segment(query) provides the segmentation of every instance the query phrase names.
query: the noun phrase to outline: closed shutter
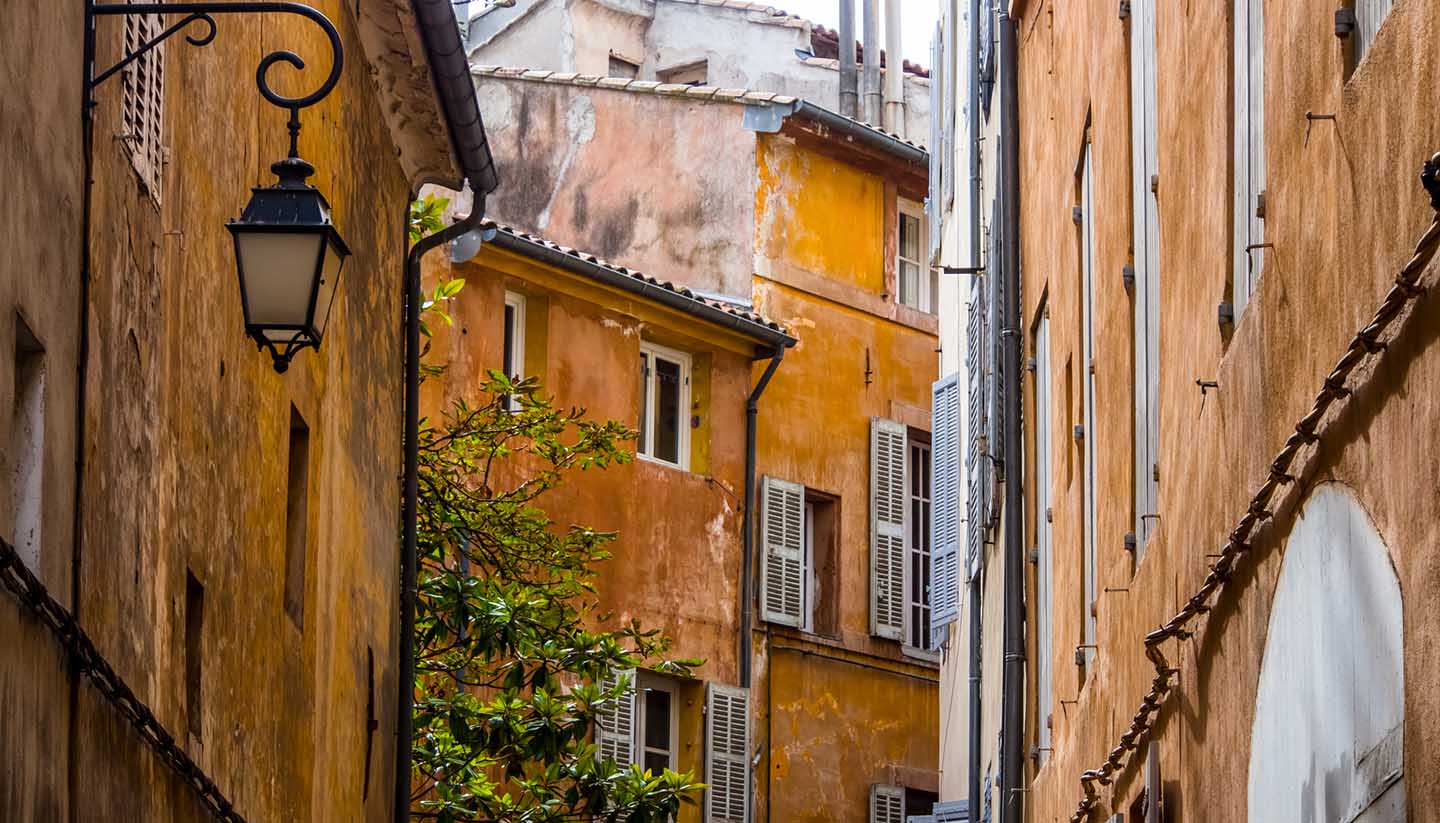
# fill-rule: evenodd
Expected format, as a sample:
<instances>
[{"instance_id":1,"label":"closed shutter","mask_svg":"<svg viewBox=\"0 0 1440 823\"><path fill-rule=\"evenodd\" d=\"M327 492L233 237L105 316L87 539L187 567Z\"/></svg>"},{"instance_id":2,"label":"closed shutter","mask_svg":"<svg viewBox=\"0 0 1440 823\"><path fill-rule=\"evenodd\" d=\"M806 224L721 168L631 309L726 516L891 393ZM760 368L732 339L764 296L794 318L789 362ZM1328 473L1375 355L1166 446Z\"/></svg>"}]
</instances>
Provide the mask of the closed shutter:
<instances>
[{"instance_id":1,"label":"closed shutter","mask_svg":"<svg viewBox=\"0 0 1440 823\"><path fill-rule=\"evenodd\" d=\"M804 487L799 484L766 476L762 482L761 522L760 527L762 546L761 615L763 620L799 628L803 623L805 586L804 527Z\"/></svg>"},{"instance_id":2,"label":"closed shutter","mask_svg":"<svg viewBox=\"0 0 1440 823\"><path fill-rule=\"evenodd\" d=\"M706 709L706 758L705 773L706 791L705 816L707 823L746 823L748 818L749 774L749 733L748 694L746 690L712 683L707 686Z\"/></svg>"},{"instance_id":3,"label":"closed shutter","mask_svg":"<svg viewBox=\"0 0 1440 823\"><path fill-rule=\"evenodd\" d=\"M905 823L904 812L904 791L902 787L876 784L871 788L869 823Z\"/></svg>"},{"instance_id":4,"label":"closed shutter","mask_svg":"<svg viewBox=\"0 0 1440 823\"><path fill-rule=\"evenodd\" d=\"M603 759L609 759L621 766L628 766L636 761L634 749L634 723L636 711L635 672L631 669L613 671L599 682L601 689L608 692L617 688L623 682L626 686L611 709L597 716L595 737L599 755Z\"/></svg>"},{"instance_id":5,"label":"closed shutter","mask_svg":"<svg viewBox=\"0 0 1440 823\"><path fill-rule=\"evenodd\" d=\"M905 473L906 427L896 422L874 418L871 429L871 486L870 500L871 522L871 632L876 636L898 640L902 637L904 624L904 585Z\"/></svg>"},{"instance_id":6,"label":"closed shutter","mask_svg":"<svg viewBox=\"0 0 1440 823\"><path fill-rule=\"evenodd\" d=\"M945 89L942 56L944 52L941 29L937 23L931 46L931 64L934 69L931 73L930 84L930 119L928 193L925 209L928 228L928 247L927 266L932 267L938 265L939 261L944 210L941 198L943 178L950 159L944 152L942 112L945 108ZM931 295L932 308L938 301L938 295Z\"/></svg>"},{"instance_id":7,"label":"closed shutter","mask_svg":"<svg viewBox=\"0 0 1440 823\"><path fill-rule=\"evenodd\" d=\"M957 618L959 601L960 485L961 462L959 458L961 436L959 375L953 375L932 384L932 473L931 628L931 649L939 649L946 638L947 626Z\"/></svg>"},{"instance_id":8,"label":"closed shutter","mask_svg":"<svg viewBox=\"0 0 1440 823\"><path fill-rule=\"evenodd\" d=\"M1357 63L1364 56L1373 42L1382 22L1388 14L1393 4L1393 0L1355 0L1354 7L1357 22L1355 51Z\"/></svg>"}]
</instances>

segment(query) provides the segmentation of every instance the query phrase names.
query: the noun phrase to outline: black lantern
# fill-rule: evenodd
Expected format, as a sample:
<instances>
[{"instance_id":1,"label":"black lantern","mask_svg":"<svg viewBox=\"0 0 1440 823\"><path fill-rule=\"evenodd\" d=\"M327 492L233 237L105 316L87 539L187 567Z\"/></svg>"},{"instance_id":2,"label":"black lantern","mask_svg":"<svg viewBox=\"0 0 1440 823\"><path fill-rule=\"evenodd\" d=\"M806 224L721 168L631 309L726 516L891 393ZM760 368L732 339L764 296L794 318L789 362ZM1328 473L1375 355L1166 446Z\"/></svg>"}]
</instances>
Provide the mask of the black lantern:
<instances>
[{"instance_id":1,"label":"black lantern","mask_svg":"<svg viewBox=\"0 0 1440 823\"><path fill-rule=\"evenodd\" d=\"M319 348L345 258L351 253L331 221L329 205L321 193L304 181L315 171L311 164L293 155L270 167L280 180L270 187L256 187L240 219L226 224L234 239L246 331L262 349L269 348L277 372L285 372L294 353L307 347Z\"/></svg>"}]
</instances>

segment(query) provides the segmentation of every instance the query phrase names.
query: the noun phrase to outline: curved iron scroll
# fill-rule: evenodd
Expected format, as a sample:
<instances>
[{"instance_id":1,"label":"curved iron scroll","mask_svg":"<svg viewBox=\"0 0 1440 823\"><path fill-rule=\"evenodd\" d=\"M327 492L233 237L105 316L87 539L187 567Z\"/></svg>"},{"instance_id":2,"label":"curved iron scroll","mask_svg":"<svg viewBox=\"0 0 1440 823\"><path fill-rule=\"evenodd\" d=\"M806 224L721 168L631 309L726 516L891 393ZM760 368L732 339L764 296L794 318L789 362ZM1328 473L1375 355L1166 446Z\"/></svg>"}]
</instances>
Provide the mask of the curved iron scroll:
<instances>
[{"instance_id":1,"label":"curved iron scroll","mask_svg":"<svg viewBox=\"0 0 1440 823\"><path fill-rule=\"evenodd\" d=\"M298 130L298 111L319 102L331 92L338 83L343 66L343 47L337 30L326 16L315 9L297 2L213 2L209 3L124 3L90 4L90 12L96 15L140 15L144 14L185 15L154 38L143 43L117 63L94 77L90 82L91 89L192 23L203 22L208 28L201 36L186 35L186 41L195 46L205 46L215 38L217 26L212 14L259 13L288 13L306 17L318 25L329 38L333 56L331 71L322 85L310 94L293 98L276 93L267 82L268 69L278 62L288 63L298 70L305 68L305 63L299 56L288 50L274 50L262 58L256 72L256 82L262 96L273 105L291 112L292 133Z\"/></svg>"}]
</instances>

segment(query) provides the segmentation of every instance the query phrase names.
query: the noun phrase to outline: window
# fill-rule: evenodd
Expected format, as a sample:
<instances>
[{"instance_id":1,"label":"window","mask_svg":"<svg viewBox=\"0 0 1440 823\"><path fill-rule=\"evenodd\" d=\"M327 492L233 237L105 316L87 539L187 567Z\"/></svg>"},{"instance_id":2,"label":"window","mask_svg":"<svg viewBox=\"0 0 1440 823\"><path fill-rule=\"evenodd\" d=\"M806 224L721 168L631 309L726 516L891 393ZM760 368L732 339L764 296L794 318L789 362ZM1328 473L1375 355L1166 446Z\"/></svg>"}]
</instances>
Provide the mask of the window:
<instances>
[{"instance_id":1,"label":"window","mask_svg":"<svg viewBox=\"0 0 1440 823\"><path fill-rule=\"evenodd\" d=\"M641 345L641 406L638 449L640 456L681 468L689 467L690 357L683 353L647 343Z\"/></svg>"},{"instance_id":2,"label":"window","mask_svg":"<svg viewBox=\"0 0 1440 823\"><path fill-rule=\"evenodd\" d=\"M920 205L903 199L899 201L899 215L896 270L898 281L899 303L921 311L933 312L933 298L938 292L935 271L924 263L924 247L928 241L924 208Z\"/></svg>"},{"instance_id":3,"label":"window","mask_svg":"<svg viewBox=\"0 0 1440 823\"><path fill-rule=\"evenodd\" d=\"M708 61L703 59L690 63L677 66L657 72L657 79L663 83L696 86L706 85L708 80Z\"/></svg>"},{"instance_id":4,"label":"window","mask_svg":"<svg viewBox=\"0 0 1440 823\"><path fill-rule=\"evenodd\" d=\"M291 410L287 488L286 533L286 570L284 590L284 609L297 628L302 628L306 593L306 575L308 562L307 537L309 506L308 482L309 444L309 429L298 410L292 406Z\"/></svg>"},{"instance_id":5,"label":"window","mask_svg":"<svg viewBox=\"0 0 1440 823\"><path fill-rule=\"evenodd\" d=\"M1130 21L1130 92L1132 131L1132 150L1131 154L1133 215L1132 244L1135 274L1133 300L1134 341L1133 388L1135 411L1134 442L1134 507L1137 565L1158 519L1159 371L1159 334L1160 293L1158 201L1158 152L1155 0L1132 0Z\"/></svg>"},{"instance_id":6,"label":"window","mask_svg":"<svg viewBox=\"0 0 1440 823\"><path fill-rule=\"evenodd\" d=\"M43 347L20 315L13 315L14 325L13 372L13 406L11 411L8 459L8 487L11 518L10 541L31 571L38 574L41 542L42 485L44 460L46 373Z\"/></svg>"},{"instance_id":7,"label":"window","mask_svg":"<svg viewBox=\"0 0 1440 823\"><path fill-rule=\"evenodd\" d=\"M1238 321L1261 275L1264 262L1264 211L1263 204L1265 181L1264 134L1264 80L1263 0L1233 0L1232 101L1232 142L1234 154L1232 187L1233 205L1233 255L1232 302L1233 315Z\"/></svg>"},{"instance_id":8,"label":"window","mask_svg":"<svg viewBox=\"0 0 1440 823\"><path fill-rule=\"evenodd\" d=\"M639 734L637 745L642 767L657 775L666 769L674 770L677 765L676 759L678 718L678 703L674 686L663 678L647 673L640 673L640 691L637 703L639 714L637 727Z\"/></svg>"},{"instance_id":9,"label":"window","mask_svg":"<svg viewBox=\"0 0 1440 823\"><path fill-rule=\"evenodd\" d=\"M515 381L524 378L525 346L525 298L521 295L506 291L504 299L504 319L502 361L502 369L506 376ZM519 411L519 396L512 395L506 399L506 406L512 411Z\"/></svg>"},{"instance_id":10,"label":"window","mask_svg":"<svg viewBox=\"0 0 1440 823\"><path fill-rule=\"evenodd\" d=\"M912 439L907 445L908 455L906 464L907 506L905 592L906 613L905 644L913 648L927 650L931 649L931 588L930 565L932 545L931 490L932 480L931 448L929 443Z\"/></svg>"},{"instance_id":11,"label":"window","mask_svg":"<svg viewBox=\"0 0 1440 823\"><path fill-rule=\"evenodd\" d=\"M161 175L164 161L163 134L163 113L165 46L161 44L134 61L121 73L123 91L121 136L130 153L131 161L143 187L157 201L161 193ZM124 15L124 53L130 54L162 32L164 25L160 15Z\"/></svg>"},{"instance_id":12,"label":"window","mask_svg":"<svg viewBox=\"0 0 1440 823\"><path fill-rule=\"evenodd\" d=\"M633 80L637 78L639 74L640 62L620 55L611 49L609 54L608 69L608 76L622 79Z\"/></svg>"},{"instance_id":13,"label":"window","mask_svg":"<svg viewBox=\"0 0 1440 823\"><path fill-rule=\"evenodd\" d=\"M760 529L762 545L761 617L767 621L829 636L838 636L838 500L789 481L767 476L762 479L762 492Z\"/></svg>"},{"instance_id":14,"label":"window","mask_svg":"<svg viewBox=\"0 0 1440 823\"><path fill-rule=\"evenodd\" d=\"M1048 308L1042 308L1035 335L1035 411L1034 434L1036 513L1036 631L1037 715L1039 762L1043 766L1051 747L1051 726L1053 703L1052 553L1052 533L1051 518L1053 481L1052 420L1053 391L1051 367L1049 315Z\"/></svg>"},{"instance_id":15,"label":"window","mask_svg":"<svg viewBox=\"0 0 1440 823\"><path fill-rule=\"evenodd\" d=\"M1094 253L1095 239L1092 159L1088 141L1082 150L1080 181L1081 310L1082 320L1081 363L1083 422L1077 434L1081 451L1083 487L1082 580L1082 644L1086 646L1084 658L1087 663L1093 659L1096 640L1097 558L1096 554L1097 498L1097 455L1094 308Z\"/></svg>"}]
</instances>

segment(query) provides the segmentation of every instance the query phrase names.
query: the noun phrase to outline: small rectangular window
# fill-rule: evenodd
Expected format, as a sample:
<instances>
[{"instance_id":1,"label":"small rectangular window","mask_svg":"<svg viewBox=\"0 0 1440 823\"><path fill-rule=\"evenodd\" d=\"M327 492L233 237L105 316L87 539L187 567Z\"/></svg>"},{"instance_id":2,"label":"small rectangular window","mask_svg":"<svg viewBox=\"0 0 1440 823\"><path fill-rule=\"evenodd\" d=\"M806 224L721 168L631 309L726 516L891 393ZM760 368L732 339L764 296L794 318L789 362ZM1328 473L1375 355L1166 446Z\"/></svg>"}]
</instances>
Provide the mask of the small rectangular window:
<instances>
[{"instance_id":1,"label":"small rectangular window","mask_svg":"<svg viewBox=\"0 0 1440 823\"><path fill-rule=\"evenodd\" d=\"M618 54L612 50L609 55L608 68L609 77L631 80L638 79L640 65L639 61Z\"/></svg>"},{"instance_id":2,"label":"small rectangular window","mask_svg":"<svg viewBox=\"0 0 1440 823\"><path fill-rule=\"evenodd\" d=\"M15 326L13 356L13 398L8 458L9 497L11 517L10 539L16 550L32 572L38 573L41 542L42 485L45 448L46 365L44 348L20 315L16 313L13 318Z\"/></svg>"},{"instance_id":3,"label":"small rectangular window","mask_svg":"<svg viewBox=\"0 0 1440 823\"><path fill-rule=\"evenodd\" d=\"M641 766L657 775L666 769L674 770L676 766L678 718L678 704L675 685L666 679L644 671L639 676L640 693L637 707L639 712L637 750L641 753Z\"/></svg>"},{"instance_id":4,"label":"small rectangular window","mask_svg":"<svg viewBox=\"0 0 1440 823\"><path fill-rule=\"evenodd\" d=\"M900 303L920 311L934 312L932 300L937 291L935 272L925 265L923 248L927 240L925 212L921 205L902 199L899 203L899 216L897 246L897 261L898 295Z\"/></svg>"},{"instance_id":5,"label":"small rectangular window","mask_svg":"<svg viewBox=\"0 0 1440 823\"><path fill-rule=\"evenodd\" d=\"M309 514L308 474L309 464L309 429L299 411L292 406L291 410L287 483L286 540L286 571L284 593L284 609L297 628L303 628L308 560L308 541L307 537Z\"/></svg>"},{"instance_id":6,"label":"small rectangular window","mask_svg":"<svg viewBox=\"0 0 1440 823\"><path fill-rule=\"evenodd\" d=\"M698 61L668 68L657 72L657 79L663 83L696 86L706 85L708 78L708 61L703 59Z\"/></svg>"},{"instance_id":7,"label":"small rectangular window","mask_svg":"<svg viewBox=\"0 0 1440 823\"><path fill-rule=\"evenodd\" d=\"M905 644L913 649L931 650L930 614L931 604L930 556L932 549L932 508L931 447L929 443L912 439L907 443L906 480L907 488L905 597L906 607Z\"/></svg>"},{"instance_id":8,"label":"small rectangular window","mask_svg":"<svg viewBox=\"0 0 1440 823\"><path fill-rule=\"evenodd\" d=\"M525 349L525 301L524 296L506 291L504 301L504 320L502 362L501 369L506 376L513 380L519 380L524 377ZM518 397L512 396L506 399L507 409L518 410Z\"/></svg>"},{"instance_id":9,"label":"small rectangular window","mask_svg":"<svg viewBox=\"0 0 1440 823\"><path fill-rule=\"evenodd\" d=\"M185 616L185 693L188 731L197 739L201 738L203 725L202 708L203 642L204 612L204 589L191 570L186 569Z\"/></svg>"},{"instance_id":10,"label":"small rectangular window","mask_svg":"<svg viewBox=\"0 0 1440 823\"><path fill-rule=\"evenodd\" d=\"M684 353L645 343L641 350L642 391L641 395L639 455L682 468L689 468L690 392L690 357Z\"/></svg>"}]
</instances>

